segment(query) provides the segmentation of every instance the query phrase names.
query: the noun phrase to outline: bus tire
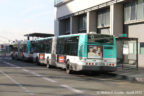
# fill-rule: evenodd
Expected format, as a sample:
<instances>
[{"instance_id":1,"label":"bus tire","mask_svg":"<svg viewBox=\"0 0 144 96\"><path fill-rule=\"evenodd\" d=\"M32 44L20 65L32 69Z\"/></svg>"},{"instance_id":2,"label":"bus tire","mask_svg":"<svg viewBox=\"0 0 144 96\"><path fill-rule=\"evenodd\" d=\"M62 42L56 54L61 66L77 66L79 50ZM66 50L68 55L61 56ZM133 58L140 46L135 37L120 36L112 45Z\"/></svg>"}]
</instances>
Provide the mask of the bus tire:
<instances>
[{"instance_id":1,"label":"bus tire","mask_svg":"<svg viewBox=\"0 0 144 96\"><path fill-rule=\"evenodd\" d=\"M15 59L16 60L18 60L18 56L16 54Z\"/></svg>"},{"instance_id":2,"label":"bus tire","mask_svg":"<svg viewBox=\"0 0 144 96\"><path fill-rule=\"evenodd\" d=\"M72 66L71 66L69 61L67 61L66 68L66 73L69 74L73 74Z\"/></svg>"},{"instance_id":3,"label":"bus tire","mask_svg":"<svg viewBox=\"0 0 144 96\"><path fill-rule=\"evenodd\" d=\"M13 55L11 57L13 61L15 59Z\"/></svg>"},{"instance_id":4,"label":"bus tire","mask_svg":"<svg viewBox=\"0 0 144 96\"><path fill-rule=\"evenodd\" d=\"M22 60L23 61L25 61L25 57L23 55Z\"/></svg>"},{"instance_id":5,"label":"bus tire","mask_svg":"<svg viewBox=\"0 0 144 96\"><path fill-rule=\"evenodd\" d=\"M36 59L36 64L39 65L40 65L40 63L38 57Z\"/></svg>"}]
</instances>

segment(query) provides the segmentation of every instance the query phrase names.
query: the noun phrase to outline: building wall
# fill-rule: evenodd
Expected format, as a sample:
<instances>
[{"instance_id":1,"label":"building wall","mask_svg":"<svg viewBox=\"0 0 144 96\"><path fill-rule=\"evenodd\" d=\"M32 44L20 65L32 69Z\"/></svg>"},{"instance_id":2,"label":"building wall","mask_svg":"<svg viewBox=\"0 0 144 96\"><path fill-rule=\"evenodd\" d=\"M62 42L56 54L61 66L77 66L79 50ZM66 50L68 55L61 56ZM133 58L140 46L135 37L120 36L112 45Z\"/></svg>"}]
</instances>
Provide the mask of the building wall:
<instances>
[{"instance_id":1,"label":"building wall","mask_svg":"<svg viewBox=\"0 0 144 96\"><path fill-rule=\"evenodd\" d=\"M128 29L129 37L136 38L138 38L139 42L140 44L140 42L144 42L144 30L143 26L144 28L144 23L138 23L140 24L136 24L128 25ZM138 59L139 63L139 67L144 67L144 60L143 62L144 58L144 54L139 54L139 57L138 55L139 61Z\"/></svg>"},{"instance_id":2,"label":"building wall","mask_svg":"<svg viewBox=\"0 0 144 96\"><path fill-rule=\"evenodd\" d=\"M60 32L58 29L60 29L59 27L61 26L59 21L58 19L75 13L80 11L85 10L92 7L99 5L100 7L100 4L104 4L104 6L106 6L107 3L105 3L113 0L82 0L84 1L78 0L74 0L70 2L60 6L56 7L55 8L55 35L57 35L58 36ZM120 4L110 4L112 5L108 5L107 9L110 8L110 31L109 34L117 36L123 32L123 16L122 18L123 14L123 6ZM101 5L101 7L97 9L92 11L84 12L85 15L86 13L87 19L87 23L86 30L87 28L86 32L88 33L93 32L97 33L97 31L98 31L96 27L97 27L97 22L96 17L97 19L97 14L96 12L101 9L106 7L103 7ZM78 15L74 16L73 17L71 20L71 25L69 26L74 27L69 29L71 29L70 31L72 34L77 33L78 33L77 23L76 25L77 21L78 22L77 16ZM107 34L109 33L105 31L107 30L102 30L102 33ZM113 17L115 16L116 18ZM108 27L109 27L109 26L105 26ZM122 15L119 15L120 14ZM120 23L117 23L118 22Z\"/></svg>"},{"instance_id":3,"label":"building wall","mask_svg":"<svg viewBox=\"0 0 144 96\"><path fill-rule=\"evenodd\" d=\"M128 29L129 35L128 33L129 37L132 37L139 38L139 42L144 42L144 23L140 24L136 24L128 25Z\"/></svg>"},{"instance_id":4,"label":"building wall","mask_svg":"<svg viewBox=\"0 0 144 96\"><path fill-rule=\"evenodd\" d=\"M119 3L117 4L115 4L111 5L110 10L110 30L111 34L117 36L115 37L119 37L120 36L118 35L123 33L123 27L124 21L123 23L124 18L123 15L124 17L123 12L123 4Z\"/></svg>"},{"instance_id":5,"label":"building wall","mask_svg":"<svg viewBox=\"0 0 144 96\"><path fill-rule=\"evenodd\" d=\"M101 28L103 29L98 29L99 34L105 34L109 35L110 33L110 28Z\"/></svg>"},{"instance_id":6,"label":"building wall","mask_svg":"<svg viewBox=\"0 0 144 96\"><path fill-rule=\"evenodd\" d=\"M85 9L87 9L91 7L95 7L94 6L102 4L109 1L113 1L111 0L73 0L69 2L60 6L56 7L55 8L55 34L56 36L61 35L58 33L60 33L59 29L60 23L58 19L58 18L72 14L76 12L81 11ZM87 21L87 33L91 32L95 32L97 31L95 27L96 27L96 20L93 19L96 17L96 12L90 12L89 16L87 13L86 12L87 16L88 16L87 18L88 18ZM76 25L77 21L78 23L77 19L78 20L76 16L75 15L72 19L71 26L72 27L73 24L74 26L74 27L69 29L72 29L70 30L72 34L77 33L78 33L77 23ZM91 17L90 20L88 17L90 17Z\"/></svg>"},{"instance_id":7,"label":"building wall","mask_svg":"<svg viewBox=\"0 0 144 96\"><path fill-rule=\"evenodd\" d=\"M107 2L112 0L74 0L70 2L59 7L58 6L57 14L57 18L62 17L66 15L67 15L83 10L94 6Z\"/></svg>"},{"instance_id":8,"label":"building wall","mask_svg":"<svg viewBox=\"0 0 144 96\"><path fill-rule=\"evenodd\" d=\"M97 30L96 31L97 22L96 24L97 20L96 17L97 19L97 15L95 11L90 11L92 12L88 12L87 15L87 33L92 32L96 32Z\"/></svg>"}]
</instances>

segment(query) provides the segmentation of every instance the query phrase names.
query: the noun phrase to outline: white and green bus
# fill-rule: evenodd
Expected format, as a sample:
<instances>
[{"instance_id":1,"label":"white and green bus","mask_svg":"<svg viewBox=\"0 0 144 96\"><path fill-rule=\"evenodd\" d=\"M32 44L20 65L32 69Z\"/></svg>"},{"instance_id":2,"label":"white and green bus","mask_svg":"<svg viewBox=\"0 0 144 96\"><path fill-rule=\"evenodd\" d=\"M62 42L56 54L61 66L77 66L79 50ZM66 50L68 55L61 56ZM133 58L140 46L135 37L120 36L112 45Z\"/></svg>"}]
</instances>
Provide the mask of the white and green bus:
<instances>
[{"instance_id":1,"label":"white and green bus","mask_svg":"<svg viewBox=\"0 0 144 96\"><path fill-rule=\"evenodd\" d=\"M13 59L23 60L28 61L32 60L31 46L31 41L19 41L12 45L13 47L12 51L12 55L11 55Z\"/></svg>"},{"instance_id":2,"label":"white and green bus","mask_svg":"<svg viewBox=\"0 0 144 96\"><path fill-rule=\"evenodd\" d=\"M29 40L24 42L20 45L23 47L20 47L20 54L19 54L22 60L27 61L32 61L33 58L32 57L33 54L31 48L31 41Z\"/></svg>"},{"instance_id":3,"label":"white and green bus","mask_svg":"<svg viewBox=\"0 0 144 96\"><path fill-rule=\"evenodd\" d=\"M42 51L36 54L38 62L39 63L41 63L46 64L48 68L52 67L53 66L62 68L66 69L66 73L70 73L74 71L106 71L110 72L111 71L115 71L116 69L117 63L116 65L117 59L117 54L116 41L115 37L110 35L92 34L73 34L71 35L65 35L56 37L52 37L39 40L35 40L41 44L37 46L43 46L40 50ZM42 50L43 48L43 52Z\"/></svg>"},{"instance_id":4,"label":"white and green bus","mask_svg":"<svg viewBox=\"0 0 144 96\"><path fill-rule=\"evenodd\" d=\"M47 65L47 60L51 58L47 58L50 57L51 57L51 52L52 46L51 48L52 44L53 37L49 37L47 38L46 38L34 40L31 41L31 48L33 55L33 62L37 62L35 63L39 65L42 64L40 65L44 64Z\"/></svg>"}]
</instances>

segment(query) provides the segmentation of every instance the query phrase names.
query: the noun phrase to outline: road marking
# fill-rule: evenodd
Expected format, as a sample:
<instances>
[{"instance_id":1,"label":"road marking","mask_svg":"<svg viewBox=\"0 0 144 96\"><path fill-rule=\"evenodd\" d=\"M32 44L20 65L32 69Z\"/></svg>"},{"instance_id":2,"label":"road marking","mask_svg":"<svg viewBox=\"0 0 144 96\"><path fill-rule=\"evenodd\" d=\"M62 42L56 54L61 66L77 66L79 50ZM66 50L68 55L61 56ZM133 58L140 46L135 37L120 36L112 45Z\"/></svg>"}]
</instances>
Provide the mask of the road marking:
<instances>
[{"instance_id":1,"label":"road marking","mask_svg":"<svg viewBox=\"0 0 144 96\"><path fill-rule=\"evenodd\" d=\"M21 84L14 79L4 72L0 70L0 74L1 73L12 81L12 82L16 84L21 88L27 93L31 96L35 96L34 93L33 93Z\"/></svg>"},{"instance_id":2,"label":"road marking","mask_svg":"<svg viewBox=\"0 0 144 96\"><path fill-rule=\"evenodd\" d=\"M53 83L57 83L58 82L49 78L43 77L42 79L46 80Z\"/></svg>"},{"instance_id":3,"label":"road marking","mask_svg":"<svg viewBox=\"0 0 144 96\"><path fill-rule=\"evenodd\" d=\"M67 85L62 84L61 86L60 84L60 86L68 89L74 92L79 93L83 93L83 91L78 90Z\"/></svg>"},{"instance_id":4,"label":"road marking","mask_svg":"<svg viewBox=\"0 0 144 96\"><path fill-rule=\"evenodd\" d=\"M10 66L17 68L22 68L20 67L15 65L7 62L2 62Z\"/></svg>"},{"instance_id":5,"label":"road marking","mask_svg":"<svg viewBox=\"0 0 144 96\"><path fill-rule=\"evenodd\" d=\"M38 77L41 77L43 79L53 83L57 83L58 82L54 80L43 76L37 73L23 68L10 63L7 62L3 62L6 64L16 68L21 69L26 72L30 73Z\"/></svg>"},{"instance_id":6,"label":"road marking","mask_svg":"<svg viewBox=\"0 0 144 96\"><path fill-rule=\"evenodd\" d=\"M26 69L22 69L23 71L28 72L30 71Z\"/></svg>"},{"instance_id":7,"label":"road marking","mask_svg":"<svg viewBox=\"0 0 144 96\"><path fill-rule=\"evenodd\" d=\"M34 75L35 76L39 77L45 80L53 83L57 83L58 82L52 79L48 78L47 78L35 72L27 70L28 69L22 69L23 71L28 72Z\"/></svg>"},{"instance_id":8,"label":"road marking","mask_svg":"<svg viewBox=\"0 0 144 96\"><path fill-rule=\"evenodd\" d=\"M59 86L67 89L73 92L81 94L81 93L85 93L83 91L76 89L67 85L61 84L58 82L50 78L44 77L44 76L37 73L23 68L13 64L6 62L2 62L4 63L15 68L21 69L26 72L30 73L35 76L38 77L39 77L44 80L48 81L52 83L56 83L60 85Z\"/></svg>"}]
</instances>

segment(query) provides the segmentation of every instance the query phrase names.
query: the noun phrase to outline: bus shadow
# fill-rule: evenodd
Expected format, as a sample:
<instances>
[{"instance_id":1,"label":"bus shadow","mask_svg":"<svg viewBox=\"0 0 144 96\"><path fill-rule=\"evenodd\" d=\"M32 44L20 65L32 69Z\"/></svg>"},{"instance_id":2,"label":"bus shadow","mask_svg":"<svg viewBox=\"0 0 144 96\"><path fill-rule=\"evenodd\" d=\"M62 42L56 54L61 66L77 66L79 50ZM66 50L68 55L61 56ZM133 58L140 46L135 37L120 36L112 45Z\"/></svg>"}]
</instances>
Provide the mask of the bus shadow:
<instances>
[{"instance_id":1,"label":"bus shadow","mask_svg":"<svg viewBox=\"0 0 144 96\"><path fill-rule=\"evenodd\" d=\"M56 75L56 74L53 76L49 75L44 73L45 74L41 74L49 78L58 79L76 80L83 81L83 80L86 81L84 80L89 81L99 81L99 79L102 79L100 81L104 81L105 80L110 81L108 80L112 81L112 79L115 80L119 80L117 77L117 75L109 72L110 73L106 72L108 73L100 72L83 72L85 71L74 72L71 74L67 74L65 71L65 69L55 68L51 68L53 69L49 69L49 71L55 71L60 72L60 70L62 74L61 75L59 74Z\"/></svg>"},{"instance_id":2,"label":"bus shadow","mask_svg":"<svg viewBox=\"0 0 144 96\"><path fill-rule=\"evenodd\" d=\"M93 81L94 77L96 79L100 78L98 79L115 79L116 80L117 79L116 76L117 78L116 74L110 73L106 72L108 73L104 72L84 72L80 71L82 72L76 72L73 74L79 77L84 77L82 78L87 77L90 79L90 77Z\"/></svg>"},{"instance_id":3,"label":"bus shadow","mask_svg":"<svg viewBox=\"0 0 144 96\"><path fill-rule=\"evenodd\" d=\"M105 78L108 77L115 77L116 75L112 73L108 72L98 72L100 71L94 72L90 72L86 71L88 72L84 71L79 71L81 72L74 72L75 75L79 75L92 76L92 77L97 76L104 76Z\"/></svg>"}]
</instances>

